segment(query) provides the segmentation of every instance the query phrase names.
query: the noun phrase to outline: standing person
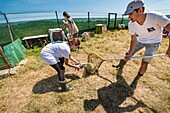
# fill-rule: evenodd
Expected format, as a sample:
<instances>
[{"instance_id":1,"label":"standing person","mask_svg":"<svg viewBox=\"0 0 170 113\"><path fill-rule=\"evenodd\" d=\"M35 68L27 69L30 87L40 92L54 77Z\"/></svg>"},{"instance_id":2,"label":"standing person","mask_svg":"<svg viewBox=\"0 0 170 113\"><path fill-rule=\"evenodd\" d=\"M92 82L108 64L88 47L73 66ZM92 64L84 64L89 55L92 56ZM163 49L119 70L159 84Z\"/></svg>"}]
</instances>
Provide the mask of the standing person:
<instances>
[{"instance_id":1,"label":"standing person","mask_svg":"<svg viewBox=\"0 0 170 113\"><path fill-rule=\"evenodd\" d=\"M73 65L69 63L69 59L71 59L73 62L78 63L78 61L73 58L70 53L70 49L75 49L79 47L80 43L79 39L75 38L70 38L69 37L68 42L60 41L56 41L54 37L54 42L47 44L42 50L40 54L41 58L48 64L54 68L58 73L59 77L59 84L61 87L61 91L67 91L71 90L71 88L67 88L65 78L64 76L65 68L63 65L64 63L68 66L75 68L78 70L80 69L80 66L78 65Z\"/></svg>"},{"instance_id":2,"label":"standing person","mask_svg":"<svg viewBox=\"0 0 170 113\"><path fill-rule=\"evenodd\" d=\"M131 40L130 47L129 51L126 53L125 58L125 59L120 61L118 65L116 66L113 65L113 67L116 67L120 69L123 69L123 67L130 58L132 56L138 51L142 49L143 48L145 48L145 52L144 55L147 56L153 56L157 51L159 46L162 39L162 30L164 29L168 31L170 31L170 20L165 16L159 13L144 12L145 7L144 6L144 2L140 0L136 0L129 3L125 12L124 15L128 15L130 20L129 24L128 25L131 36ZM136 87L139 79L143 76L147 69L148 65L151 61L152 58L143 58L137 75L134 79L130 85L130 87L134 90ZM170 57L170 34L169 37L169 45L167 48L166 54ZM137 39L137 35L139 36Z\"/></svg>"},{"instance_id":3,"label":"standing person","mask_svg":"<svg viewBox=\"0 0 170 113\"><path fill-rule=\"evenodd\" d=\"M59 32L61 32L67 29L68 27L69 34L70 36L68 37L77 38L78 38L78 33L79 31L74 21L66 11L64 11L63 14L64 18L68 21L66 23L63 19L62 23L66 26Z\"/></svg>"}]
</instances>

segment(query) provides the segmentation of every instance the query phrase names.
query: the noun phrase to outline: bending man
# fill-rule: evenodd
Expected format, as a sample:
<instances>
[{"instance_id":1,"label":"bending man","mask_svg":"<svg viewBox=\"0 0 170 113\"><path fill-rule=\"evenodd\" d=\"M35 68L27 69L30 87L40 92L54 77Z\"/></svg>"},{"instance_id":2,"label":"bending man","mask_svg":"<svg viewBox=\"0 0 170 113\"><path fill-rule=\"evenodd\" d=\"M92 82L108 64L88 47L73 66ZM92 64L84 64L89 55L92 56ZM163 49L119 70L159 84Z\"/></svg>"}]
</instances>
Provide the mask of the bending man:
<instances>
[{"instance_id":1,"label":"bending man","mask_svg":"<svg viewBox=\"0 0 170 113\"><path fill-rule=\"evenodd\" d=\"M129 3L125 12L124 15L128 15L130 21L128 25L131 36L131 42L129 51L126 53L125 58L124 60L121 60L117 66L112 66L118 68L123 69L123 67L130 58L132 56L138 51L142 49L143 48L145 48L145 52L144 55L147 56L153 56L157 51L159 46L162 39L162 30L164 29L168 31L170 31L170 21L167 17L160 13L152 12L144 12L145 7L144 6L144 2L141 0L137 0ZM151 61L152 58L143 58L137 75L130 85L131 88L134 89L136 88L138 81L144 74L146 72L148 65ZM170 33L169 36L169 45L166 53L170 58ZM136 37L139 36L138 38Z\"/></svg>"}]
</instances>

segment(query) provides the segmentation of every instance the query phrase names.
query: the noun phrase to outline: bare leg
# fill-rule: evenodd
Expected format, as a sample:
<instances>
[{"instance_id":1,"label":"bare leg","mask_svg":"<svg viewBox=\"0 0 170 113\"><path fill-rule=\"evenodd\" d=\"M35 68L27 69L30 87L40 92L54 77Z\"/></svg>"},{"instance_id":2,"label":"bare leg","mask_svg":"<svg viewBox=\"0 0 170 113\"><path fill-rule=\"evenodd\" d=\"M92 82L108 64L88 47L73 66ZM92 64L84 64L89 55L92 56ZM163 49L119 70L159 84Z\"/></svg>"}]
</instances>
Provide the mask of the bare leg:
<instances>
[{"instance_id":1,"label":"bare leg","mask_svg":"<svg viewBox=\"0 0 170 113\"><path fill-rule=\"evenodd\" d=\"M148 62L142 61L141 64L141 66L139 70L140 74L144 74L146 71L148 66Z\"/></svg>"},{"instance_id":2,"label":"bare leg","mask_svg":"<svg viewBox=\"0 0 170 113\"><path fill-rule=\"evenodd\" d=\"M130 86L133 90L136 89L137 84L139 80L143 75L146 71L148 66L148 62L142 61L141 66L139 70L137 75L130 85Z\"/></svg>"}]
</instances>

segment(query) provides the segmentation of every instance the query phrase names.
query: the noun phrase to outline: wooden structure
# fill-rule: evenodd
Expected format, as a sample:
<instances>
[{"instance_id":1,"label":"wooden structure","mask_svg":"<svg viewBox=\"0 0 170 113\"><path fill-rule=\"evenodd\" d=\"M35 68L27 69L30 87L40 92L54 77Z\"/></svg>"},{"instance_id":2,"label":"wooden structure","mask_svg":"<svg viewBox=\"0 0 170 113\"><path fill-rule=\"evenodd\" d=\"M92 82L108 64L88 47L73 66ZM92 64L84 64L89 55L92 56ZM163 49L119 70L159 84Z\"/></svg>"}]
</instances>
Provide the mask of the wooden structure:
<instances>
[{"instance_id":1,"label":"wooden structure","mask_svg":"<svg viewBox=\"0 0 170 113\"><path fill-rule=\"evenodd\" d=\"M42 34L44 35L40 35L32 36L24 37L22 40L24 41L26 48L32 48L36 45L42 46L40 45L47 44L49 41L48 34Z\"/></svg>"},{"instance_id":2,"label":"wooden structure","mask_svg":"<svg viewBox=\"0 0 170 113\"><path fill-rule=\"evenodd\" d=\"M64 33L64 31L61 32L62 38L60 35L59 37L59 32L63 29L59 28L52 28L54 29L49 29L48 32L50 40L53 41L53 37L54 38L58 40L62 41L66 39L67 39L67 38Z\"/></svg>"}]
</instances>

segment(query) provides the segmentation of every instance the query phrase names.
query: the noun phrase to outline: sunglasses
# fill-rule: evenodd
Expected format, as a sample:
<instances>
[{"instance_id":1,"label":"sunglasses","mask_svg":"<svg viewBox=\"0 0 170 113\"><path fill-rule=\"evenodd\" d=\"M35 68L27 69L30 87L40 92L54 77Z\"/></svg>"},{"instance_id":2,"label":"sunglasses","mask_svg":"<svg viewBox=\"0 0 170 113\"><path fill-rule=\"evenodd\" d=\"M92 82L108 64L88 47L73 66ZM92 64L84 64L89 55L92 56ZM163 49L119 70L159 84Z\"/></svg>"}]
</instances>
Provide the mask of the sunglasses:
<instances>
[{"instance_id":1,"label":"sunglasses","mask_svg":"<svg viewBox=\"0 0 170 113\"><path fill-rule=\"evenodd\" d=\"M77 45L79 50L79 45L81 44L75 44L76 47Z\"/></svg>"},{"instance_id":2,"label":"sunglasses","mask_svg":"<svg viewBox=\"0 0 170 113\"><path fill-rule=\"evenodd\" d=\"M75 46L79 46L79 44L75 44Z\"/></svg>"}]
</instances>

